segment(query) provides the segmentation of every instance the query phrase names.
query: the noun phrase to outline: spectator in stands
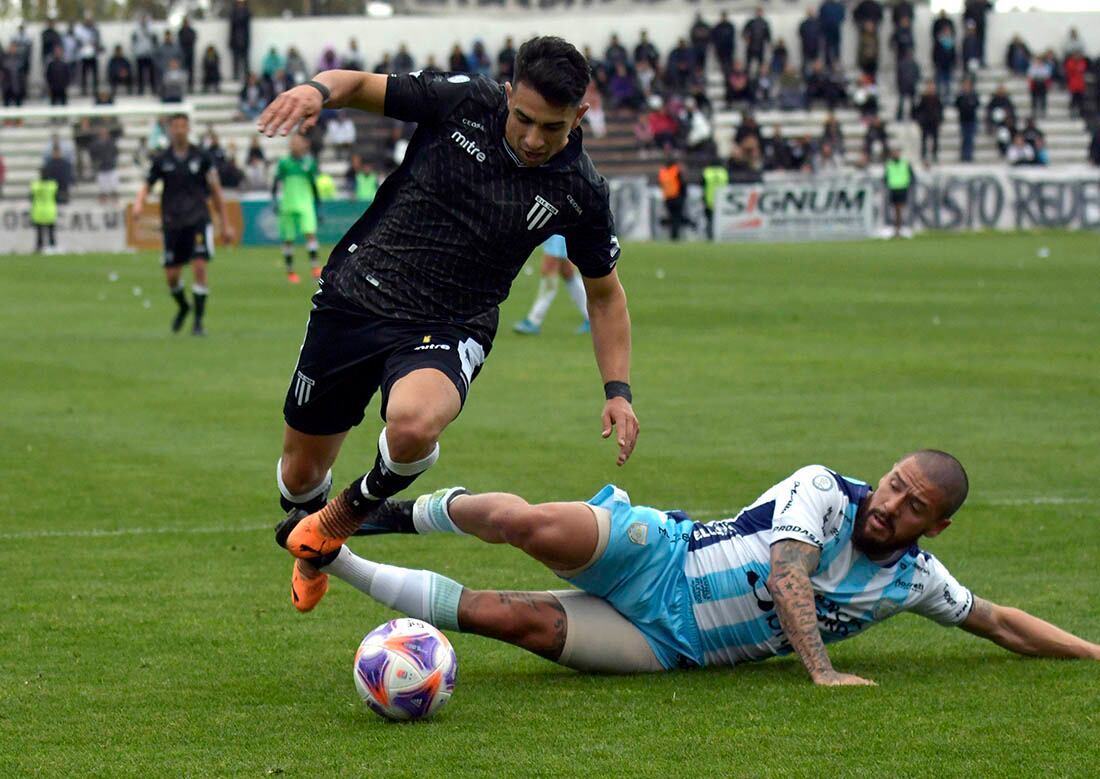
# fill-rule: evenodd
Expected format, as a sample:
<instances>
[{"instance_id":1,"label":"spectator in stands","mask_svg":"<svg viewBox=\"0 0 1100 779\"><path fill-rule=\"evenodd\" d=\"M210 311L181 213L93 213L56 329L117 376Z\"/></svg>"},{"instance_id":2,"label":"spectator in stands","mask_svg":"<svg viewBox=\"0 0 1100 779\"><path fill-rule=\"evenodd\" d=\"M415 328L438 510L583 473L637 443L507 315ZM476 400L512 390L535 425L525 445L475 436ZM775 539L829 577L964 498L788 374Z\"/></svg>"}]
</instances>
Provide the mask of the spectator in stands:
<instances>
[{"instance_id":1,"label":"spectator in stands","mask_svg":"<svg viewBox=\"0 0 1100 779\"><path fill-rule=\"evenodd\" d=\"M823 36L821 23L813 8L807 8L805 19L799 24L799 31L801 62L801 71L804 76L809 72L813 63L817 61L821 55L821 47Z\"/></svg>"},{"instance_id":2,"label":"spectator in stands","mask_svg":"<svg viewBox=\"0 0 1100 779\"><path fill-rule=\"evenodd\" d=\"M1064 58L1076 53L1087 56L1084 43L1080 37L1076 27L1071 27L1062 48Z\"/></svg>"},{"instance_id":3,"label":"spectator in stands","mask_svg":"<svg viewBox=\"0 0 1100 779\"><path fill-rule=\"evenodd\" d=\"M1035 161L1035 152L1032 146L1026 142L1022 133L1017 132L1013 135L1011 144L1008 148L1005 155L1006 161L1012 166L1030 165Z\"/></svg>"},{"instance_id":4,"label":"spectator in stands","mask_svg":"<svg viewBox=\"0 0 1100 779\"><path fill-rule=\"evenodd\" d=\"M735 103L753 103L755 97L752 83L740 60L736 60L726 77L725 92L725 101L727 110Z\"/></svg>"},{"instance_id":5,"label":"spectator in stands","mask_svg":"<svg viewBox=\"0 0 1100 779\"><path fill-rule=\"evenodd\" d=\"M938 162L939 132L943 121L944 113L943 103L940 98L933 83L929 80L913 112L913 117L920 127L921 133L921 159L926 166L932 162Z\"/></svg>"},{"instance_id":6,"label":"spectator in stands","mask_svg":"<svg viewBox=\"0 0 1100 779\"><path fill-rule=\"evenodd\" d=\"M492 71L492 60L490 56L483 40L479 39L474 41L472 49L468 58L473 73L486 77L491 77Z\"/></svg>"},{"instance_id":7,"label":"spectator in stands","mask_svg":"<svg viewBox=\"0 0 1100 779\"><path fill-rule=\"evenodd\" d=\"M763 157L759 135L748 135L739 143L734 144L729 163L730 179L731 183L760 183L763 179Z\"/></svg>"},{"instance_id":8,"label":"spectator in stands","mask_svg":"<svg viewBox=\"0 0 1100 779\"><path fill-rule=\"evenodd\" d=\"M670 51L665 71L666 83L675 90L682 90L695 67L695 56L694 51L688 44L687 39L680 37L676 46Z\"/></svg>"},{"instance_id":9,"label":"spectator in stands","mask_svg":"<svg viewBox=\"0 0 1100 779\"><path fill-rule=\"evenodd\" d=\"M40 34L40 55L43 67L47 64L56 47L63 44L62 36L56 29L56 19L51 15L47 20L45 26Z\"/></svg>"},{"instance_id":10,"label":"spectator in stands","mask_svg":"<svg viewBox=\"0 0 1100 779\"><path fill-rule=\"evenodd\" d=\"M251 14L247 0L237 0L229 14L229 48L233 57L232 68L232 79L237 80L243 80L250 72Z\"/></svg>"},{"instance_id":11,"label":"spectator in stands","mask_svg":"<svg viewBox=\"0 0 1100 779\"><path fill-rule=\"evenodd\" d=\"M238 189L244 181L245 175L237 163L237 148L235 143L231 142L227 145L225 153L220 161L217 165L219 176L223 188Z\"/></svg>"},{"instance_id":12,"label":"spectator in stands","mask_svg":"<svg viewBox=\"0 0 1100 779\"><path fill-rule=\"evenodd\" d=\"M857 42L857 63L862 72L873 80L877 78L877 74L879 59L879 38L877 28L872 21L864 21L859 31Z\"/></svg>"},{"instance_id":13,"label":"spectator in stands","mask_svg":"<svg viewBox=\"0 0 1100 779\"><path fill-rule=\"evenodd\" d=\"M778 91L778 106L780 110L787 111L798 110L804 108L806 103L803 91L802 80L798 72L793 65L788 65L779 80Z\"/></svg>"},{"instance_id":14,"label":"spectator in stands","mask_svg":"<svg viewBox=\"0 0 1100 779\"><path fill-rule=\"evenodd\" d=\"M125 55L121 45L116 45L112 55L108 62L107 69L108 84L112 95L116 94L120 87L125 87L128 94L133 94L134 88L134 77L132 65Z\"/></svg>"},{"instance_id":15,"label":"spectator in stands","mask_svg":"<svg viewBox=\"0 0 1100 779\"><path fill-rule=\"evenodd\" d=\"M885 126L880 116L873 116L869 122L864 137L863 151L864 159L864 165L873 163L886 157L888 150L888 138Z\"/></svg>"},{"instance_id":16,"label":"spectator in stands","mask_svg":"<svg viewBox=\"0 0 1100 779\"><path fill-rule=\"evenodd\" d=\"M753 135L759 143L762 139L761 130L754 116L748 109L741 111L740 119L734 137L734 144L737 145L744 143L745 139Z\"/></svg>"},{"instance_id":17,"label":"spectator in stands","mask_svg":"<svg viewBox=\"0 0 1100 779\"><path fill-rule=\"evenodd\" d=\"M830 67L840 61L840 51L842 27L846 12L844 5L838 0L825 0L820 5L819 14L825 47L825 64Z\"/></svg>"},{"instance_id":18,"label":"spectator in stands","mask_svg":"<svg viewBox=\"0 0 1100 779\"><path fill-rule=\"evenodd\" d=\"M832 173L839 172L843 166L843 162L836 153L832 145L828 142L823 142L818 144L812 162L812 166L815 173Z\"/></svg>"},{"instance_id":19,"label":"spectator in stands","mask_svg":"<svg viewBox=\"0 0 1100 779\"><path fill-rule=\"evenodd\" d=\"M589 104L589 108L584 117L585 122L592 137L599 138L606 137L607 129L606 114L603 107L603 96L595 81L590 81L581 102Z\"/></svg>"},{"instance_id":20,"label":"spectator in stands","mask_svg":"<svg viewBox=\"0 0 1100 779\"><path fill-rule=\"evenodd\" d=\"M1052 69L1049 63L1043 57L1034 56L1027 72L1031 105L1031 116L1046 116L1047 95L1052 77Z\"/></svg>"},{"instance_id":21,"label":"spectator in stands","mask_svg":"<svg viewBox=\"0 0 1100 779\"><path fill-rule=\"evenodd\" d=\"M815 152L812 140L809 134L804 134L789 144L790 152L790 170L810 174L814 172Z\"/></svg>"},{"instance_id":22,"label":"spectator in stands","mask_svg":"<svg viewBox=\"0 0 1100 779\"><path fill-rule=\"evenodd\" d=\"M324 47L318 60L316 70L321 71L340 68L340 62L337 56L334 48L330 46Z\"/></svg>"},{"instance_id":23,"label":"spectator in stands","mask_svg":"<svg viewBox=\"0 0 1100 779\"><path fill-rule=\"evenodd\" d=\"M883 18L883 5L875 0L861 0L855 6L852 13L852 17L853 23L858 32L862 32L865 28L867 22L871 23L876 33L876 35Z\"/></svg>"},{"instance_id":24,"label":"spectator in stands","mask_svg":"<svg viewBox=\"0 0 1100 779\"><path fill-rule=\"evenodd\" d=\"M1079 48L1068 55L1063 66L1066 82L1066 86L1070 96L1070 116L1074 117L1082 115L1087 84L1086 77L1089 65L1087 60Z\"/></svg>"},{"instance_id":25,"label":"spectator in stands","mask_svg":"<svg viewBox=\"0 0 1100 779\"><path fill-rule=\"evenodd\" d=\"M789 61L789 52L784 38L778 38L773 48L768 69L769 74L774 77L779 77L786 71Z\"/></svg>"},{"instance_id":26,"label":"spectator in stands","mask_svg":"<svg viewBox=\"0 0 1100 779\"><path fill-rule=\"evenodd\" d=\"M986 30L986 18L988 13L993 10L993 3L988 0L966 0L963 15L964 23L973 23L977 41L977 47L976 51L979 64L984 67L986 63L985 52Z\"/></svg>"},{"instance_id":27,"label":"spectator in stands","mask_svg":"<svg viewBox=\"0 0 1100 779\"><path fill-rule=\"evenodd\" d=\"M20 24L10 42L16 46L16 50L19 56L21 73L24 84L29 83L30 68L33 45L33 40L27 32L24 24Z\"/></svg>"},{"instance_id":28,"label":"spectator in stands","mask_svg":"<svg viewBox=\"0 0 1100 779\"><path fill-rule=\"evenodd\" d=\"M439 73L441 70L436 61L434 54L429 54L425 63L422 69L423 72L428 73Z\"/></svg>"},{"instance_id":29,"label":"spectator in stands","mask_svg":"<svg viewBox=\"0 0 1100 779\"><path fill-rule=\"evenodd\" d=\"M640 60L635 67L634 76L637 82L640 93L643 98L647 95L651 94L653 90L653 85L657 78L657 74L647 60Z\"/></svg>"},{"instance_id":30,"label":"spectator in stands","mask_svg":"<svg viewBox=\"0 0 1100 779\"><path fill-rule=\"evenodd\" d=\"M711 30L711 40L713 44L717 61L723 74L728 73L732 66L736 47L736 33L735 28L726 11L722 11L719 20Z\"/></svg>"},{"instance_id":31,"label":"spectator in stands","mask_svg":"<svg viewBox=\"0 0 1100 779\"><path fill-rule=\"evenodd\" d=\"M771 41L771 33L770 26L764 17L763 7L757 6L754 15L743 27L742 36L746 46L746 70L752 76L758 76L762 69L767 49ZM756 65L755 72L753 66L754 61Z\"/></svg>"},{"instance_id":32,"label":"spectator in stands","mask_svg":"<svg viewBox=\"0 0 1100 779\"><path fill-rule=\"evenodd\" d=\"M409 73L416 69L415 60L409 51L406 43L402 42L399 46L398 52L395 55L393 61L394 73L401 74Z\"/></svg>"},{"instance_id":33,"label":"spectator in stands","mask_svg":"<svg viewBox=\"0 0 1100 779\"><path fill-rule=\"evenodd\" d=\"M181 51L181 64L187 75L187 91L193 91L194 87L195 55L195 51L197 40L197 33L191 25L188 17L184 16L177 38L178 44Z\"/></svg>"},{"instance_id":34,"label":"spectator in stands","mask_svg":"<svg viewBox=\"0 0 1100 779\"><path fill-rule=\"evenodd\" d=\"M276 46L272 45L264 56L261 62L261 77L269 78L278 70L286 68L286 58L277 50ZM346 53L340 64L341 67L347 68L348 59Z\"/></svg>"},{"instance_id":35,"label":"spectator in stands","mask_svg":"<svg viewBox=\"0 0 1100 779\"><path fill-rule=\"evenodd\" d=\"M160 94L162 103L178 103L183 102L186 93L187 75L177 58L169 59L160 79Z\"/></svg>"},{"instance_id":36,"label":"spectator in stands","mask_svg":"<svg viewBox=\"0 0 1100 779\"><path fill-rule=\"evenodd\" d=\"M23 65L23 54L16 42L12 41L3 55L0 59L0 85L2 89L4 107L21 106L27 94L27 81Z\"/></svg>"},{"instance_id":37,"label":"spectator in stands","mask_svg":"<svg viewBox=\"0 0 1100 779\"><path fill-rule=\"evenodd\" d=\"M1088 158L1092 165L1100 167L1100 122L1094 124L1088 152ZM3 174L0 174L1 179Z\"/></svg>"},{"instance_id":38,"label":"spectator in stands","mask_svg":"<svg viewBox=\"0 0 1100 779\"><path fill-rule=\"evenodd\" d=\"M975 78L981 66L982 54L981 45L976 26L972 20L967 20L961 46L961 60L965 78Z\"/></svg>"},{"instance_id":39,"label":"spectator in stands","mask_svg":"<svg viewBox=\"0 0 1100 779\"><path fill-rule=\"evenodd\" d=\"M1007 125L1016 126L1016 110L1013 102L1007 91L1005 84L1000 83L996 88L992 97L986 108L986 133L994 133L998 127Z\"/></svg>"},{"instance_id":40,"label":"spectator in stands","mask_svg":"<svg viewBox=\"0 0 1100 779\"><path fill-rule=\"evenodd\" d=\"M77 78L80 65L80 43L76 33L76 22L70 22L68 28L63 36L63 43L65 60L70 70L70 81L75 82Z\"/></svg>"},{"instance_id":41,"label":"spectator in stands","mask_svg":"<svg viewBox=\"0 0 1100 779\"><path fill-rule=\"evenodd\" d=\"M819 141L819 146L829 145L833 154L839 159L842 160L845 154L845 143L842 128L835 116L830 112L824 121L821 135Z\"/></svg>"},{"instance_id":42,"label":"spectator in stands","mask_svg":"<svg viewBox=\"0 0 1100 779\"><path fill-rule=\"evenodd\" d=\"M1006 50L1005 61L1006 68L1017 75L1022 76L1026 74L1031 62L1032 56L1030 50L1019 35L1015 35L1011 40Z\"/></svg>"},{"instance_id":43,"label":"spectator in stands","mask_svg":"<svg viewBox=\"0 0 1100 779\"><path fill-rule=\"evenodd\" d=\"M879 109L878 92L877 85L870 75L864 73L860 75L858 84L852 96L852 103L858 110L862 119L866 121L871 117L878 115Z\"/></svg>"},{"instance_id":44,"label":"spectator in stands","mask_svg":"<svg viewBox=\"0 0 1100 779\"><path fill-rule=\"evenodd\" d=\"M596 84L601 93L606 91L609 78L610 75L604 65L603 61L596 56L589 45L584 45L582 53L589 66L591 78Z\"/></svg>"},{"instance_id":45,"label":"spectator in stands","mask_svg":"<svg viewBox=\"0 0 1100 779\"><path fill-rule=\"evenodd\" d=\"M908 160L902 159L900 147L896 146L889 151L889 156L884 165L884 183L887 190L894 217L894 238L903 236L904 211L908 201L912 187L915 182L915 176L911 165Z\"/></svg>"},{"instance_id":46,"label":"spectator in stands","mask_svg":"<svg viewBox=\"0 0 1100 779\"><path fill-rule=\"evenodd\" d=\"M620 62L616 66L609 80L608 87L610 104L613 109L627 108L633 110L639 110L642 106L644 101L635 78L630 72L626 64Z\"/></svg>"},{"instance_id":47,"label":"spectator in stands","mask_svg":"<svg viewBox=\"0 0 1100 779\"><path fill-rule=\"evenodd\" d=\"M513 36L507 36L503 47L499 53L497 59L497 80L502 83L509 82L513 79L516 54Z\"/></svg>"},{"instance_id":48,"label":"spectator in stands","mask_svg":"<svg viewBox=\"0 0 1100 779\"><path fill-rule=\"evenodd\" d=\"M340 158L349 158L352 149L356 141L356 126L348 112L341 110L334 119L327 124L326 131L326 143L334 148Z\"/></svg>"},{"instance_id":49,"label":"spectator in stands","mask_svg":"<svg viewBox=\"0 0 1100 779\"><path fill-rule=\"evenodd\" d=\"M605 51L604 62L609 71L614 71L615 67L620 63L626 64L629 60L628 54L625 47L621 43L617 34L612 34L608 45Z\"/></svg>"},{"instance_id":50,"label":"spectator in stands","mask_svg":"<svg viewBox=\"0 0 1100 779\"><path fill-rule=\"evenodd\" d=\"M98 91L98 57L102 50L99 31L92 14L89 9L84 14L82 21L76 26L74 31L78 44L78 55L80 63L80 72L81 94L88 95L88 83L90 79L92 95Z\"/></svg>"},{"instance_id":51,"label":"spectator in stands","mask_svg":"<svg viewBox=\"0 0 1100 779\"><path fill-rule=\"evenodd\" d=\"M69 86L71 77L71 71L64 57L64 50L62 45L56 45L53 56L47 63L45 77L51 105L67 105L67 90Z\"/></svg>"},{"instance_id":52,"label":"spectator in stands","mask_svg":"<svg viewBox=\"0 0 1100 779\"><path fill-rule=\"evenodd\" d=\"M51 146L50 155L44 166L43 178L48 178L57 182L57 203L62 204L69 203L69 190L75 180L72 163L63 153L60 144L56 143Z\"/></svg>"},{"instance_id":53,"label":"spectator in stands","mask_svg":"<svg viewBox=\"0 0 1100 779\"><path fill-rule=\"evenodd\" d=\"M460 44L456 42L452 48L449 58L448 65L448 72L464 73L469 72L470 67L467 59L461 48Z\"/></svg>"},{"instance_id":54,"label":"spectator in stands","mask_svg":"<svg viewBox=\"0 0 1100 779\"><path fill-rule=\"evenodd\" d=\"M762 149L765 171L776 171L789 170L791 166L791 147L783 134L781 125L777 124L773 126L772 136L763 141Z\"/></svg>"},{"instance_id":55,"label":"spectator in stands","mask_svg":"<svg viewBox=\"0 0 1100 779\"><path fill-rule=\"evenodd\" d=\"M655 45L649 40L647 30L643 29L640 32L640 38L639 42L635 47L633 54L635 69L641 62L646 62L654 73L658 72L660 61L660 57L659 52Z\"/></svg>"},{"instance_id":56,"label":"spectator in stands","mask_svg":"<svg viewBox=\"0 0 1100 779\"><path fill-rule=\"evenodd\" d=\"M1045 166L1049 164L1050 161L1049 152L1046 145L1045 138L1039 137L1034 146L1035 157L1034 162L1035 165Z\"/></svg>"},{"instance_id":57,"label":"spectator in stands","mask_svg":"<svg viewBox=\"0 0 1100 779\"><path fill-rule=\"evenodd\" d=\"M696 65L706 65L707 54L711 41L712 30L710 26L702 17L702 13L697 13L689 30L689 37L694 52Z\"/></svg>"},{"instance_id":58,"label":"spectator in stands","mask_svg":"<svg viewBox=\"0 0 1100 779\"><path fill-rule=\"evenodd\" d=\"M1026 121L1022 133L1026 142L1031 145L1033 149L1037 149L1040 141L1045 141L1045 137L1043 133L1037 125L1034 117L1029 117Z\"/></svg>"},{"instance_id":59,"label":"spectator in stands","mask_svg":"<svg viewBox=\"0 0 1100 779\"><path fill-rule=\"evenodd\" d=\"M310 75L304 59L296 46L290 46L287 53L285 69L290 80L295 84L303 83L309 79Z\"/></svg>"},{"instance_id":60,"label":"spectator in stands","mask_svg":"<svg viewBox=\"0 0 1100 779\"><path fill-rule=\"evenodd\" d=\"M828 77L821 60L815 60L810 67L809 71L804 74L805 82L805 102L808 109L813 110L815 101L828 101L829 83Z\"/></svg>"},{"instance_id":61,"label":"spectator in stands","mask_svg":"<svg viewBox=\"0 0 1100 779\"><path fill-rule=\"evenodd\" d=\"M901 121L905 118L904 109L907 100L910 117L915 103L916 90L921 78L920 68L915 59L912 50L908 50L896 64L896 85L898 93L898 102L896 114L896 120Z\"/></svg>"},{"instance_id":62,"label":"spectator in stands","mask_svg":"<svg viewBox=\"0 0 1100 779\"><path fill-rule=\"evenodd\" d=\"M663 165L658 172L658 180L668 215L667 220L672 241L678 241L680 237L680 232L684 224L688 224L694 229L697 225L684 215L686 200L686 186L682 168L679 161L669 152Z\"/></svg>"},{"instance_id":63,"label":"spectator in stands","mask_svg":"<svg viewBox=\"0 0 1100 779\"><path fill-rule=\"evenodd\" d=\"M250 145L246 157L246 182L249 190L264 190L268 189L267 178L267 163L265 155L259 142L259 136L254 134L251 139Z\"/></svg>"},{"instance_id":64,"label":"spectator in stands","mask_svg":"<svg viewBox=\"0 0 1100 779\"><path fill-rule=\"evenodd\" d=\"M679 122L670 110L668 103L661 103L658 107L650 112L648 117L649 133L654 145L659 149L667 149L677 146L681 129ZM660 98L656 99L660 103Z\"/></svg>"},{"instance_id":65,"label":"spectator in stands","mask_svg":"<svg viewBox=\"0 0 1100 779\"><path fill-rule=\"evenodd\" d=\"M95 138L89 146L88 151L96 177L98 196L101 203L109 202L117 198L119 181L117 167L119 152L116 140L112 136L110 128L106 126L100 126Z\"/></svg>"},{"instance_id":66,"label":"spectator in stands","mask_svg":"<svg viewBox=\"0 0 1100 779\"><path fill-rule=\"evenodd\" d=\"M900 62L907 54L915 55L915 42L912 29L911 17L903 16L899 19L896 19L894 29L890 38L890 46L894 53L896 62Z\"/></svg>"},{"instance_id":67,"label":"spectator in stands","mask_svg":"<svg viewBox=\"0 0 1100 779\"><path fill-rule=\"evenodd\" d=\"M942 100L949 100L953 73L958 58L956 28L954 23L947 15L945 11L941 11L933 22L932 28L933 48L932 57L935 68L935 81L937 90Z\"/></svg>"},{"instance_id":68,"label":"spectator in stands","mask_svg":"<svg viewBox=\"0 0 1100 779\"><path fill-rule=\"evenodd\" d=\"M131 51L135 60L137 88L139 95L143 95L147 84L151 91L157 92L157 81L155 60L158 43L148 15L143 15L131 35Z\"/></svg>"},{"instance_id":69,"label":"spectator in stands","mask_svg":"<svg viewBox=\"0 0 1100 779\"><path fill-rule=\"evenodd\" d=\"M349 38L347 49L340 56L340 67L348 70L363 71L367 65L365 59L359 48L357 39L354 37ZM266 69L266 58L265 60L265 71Z\"/></svg>"},{"instance_id":70,"label":"spectator in stands","mask_svg":"<svg viewBox=\"0 0 1100 779\"><path fill-rule=\"evenodd\" d=\"M713 128L706 113L694 97L688 97L684 104L681 122L687 128L686 145L689 152L711 156L714 152Z\"/></svg>"},{"instance_id":71,"label":"spectator in stands","mask_svg":"<svg viewBox=\"0 0 1100 779\"><path fill-rule=\"evenodd\" d=\"M221 78L220 65L220 57L216 49L213 45L208 45L204 53L202 61L202 91L205 93L216 93L220 91Z\"/></svg>"},{"instance_id":72,"label":"spectator in stands","mask_svg":"<svg viewBox=\"0 0 1100 779\"><path fill-rule=\"evenodd\" d=\"M6 169L3 156L4 155L0 154L0 199L3 195L3 187L5 182L6 176Z\"/></svg>"},{"instance_id":73,"label":"spectator in stands","mask_svg":"<svg viewBox=\"0 0 1100 779\"><path fill-rule=\"evenodd\" d=\"M266 77L261 81L267 102L270 102L276 96L293 87L294 83L284 69L277 69L271 77Z\"/></svg>"},{"instance_id":74,"label":"spectator in stands","mask_svg":"<svg viewBox=\"0 0 1100 779\"><path fill-rule=\"evenodd\" d=\"M178 64L182 62L182 51L170 30L165 30L161 42L156 51L156 59L158 86L160 94L164 94L163 81L167 70L172 60L176 60ZM186 84L186 74L183 82Z\"/></svg>"},{"instance_id":75,"label":"spectator in stands","mask_svg":"<svg viewBox=\"0 0 1100 779\"><path fill-rule=\"evenodd\" d=\"M255 73L249 73L242 87L239 97L239 108L242 115L249 120L255 120L266 106L268 102L268 98Z\"/></svg>"},{"instance_id":76,"label":"spectator in stands","mask_svg":"<svg viewBox=\"0 0 1100 779\"><path fill-rule=\"evenodd\" d=\"M955 101L959 119L961 144L960 153L960 162L972 162L974 155L974 145L978 122L978 113L980 106L980 100L974 90L973 81L967 77L962 83L960 92Z\"/></svg>"}]
</instances>

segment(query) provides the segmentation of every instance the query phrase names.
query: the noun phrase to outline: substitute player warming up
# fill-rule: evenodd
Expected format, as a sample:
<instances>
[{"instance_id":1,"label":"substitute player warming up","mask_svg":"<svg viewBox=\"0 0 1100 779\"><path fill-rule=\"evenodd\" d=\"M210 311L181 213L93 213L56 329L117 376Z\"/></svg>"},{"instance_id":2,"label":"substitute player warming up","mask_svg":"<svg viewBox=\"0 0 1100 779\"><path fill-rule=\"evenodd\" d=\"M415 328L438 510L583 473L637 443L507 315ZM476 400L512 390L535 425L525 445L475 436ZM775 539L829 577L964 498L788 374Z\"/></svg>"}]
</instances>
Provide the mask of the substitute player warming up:
<instances>
[{"instance_id":1,"label":"substitute player warming up","mask_svg":"<svg viewBox=\"0 0 1100 779\"><path fill-rule=\"evenodd\" d=\"M162 181L161 210L164 248L163 265L169 290L179 307L170 327L174 333L182 328L192 307L187 301L182 278L182 267L188 264L192 266L194 313L192 335L205 335L203 323L208 293L207 264L213 259L214 243L207 199L211 198L219 214L222 242L229 243L233 237L216 168L207 154L189 141L190 124L187 115L177 114L169 118L168 131L170 147L154 157L145 182L137 194L132 211L133 218L140 218L151 189L158 181Z\"/></svg>"},{"instance_id":2,"label":"substitute player warming up","mask_svg":"<svg viewBox=\"0 0 1100 779\"><path fill-rule=\"evenodd\" d=\"M382 184L372 205L334 248L324 270L284 406L285 434L277 475L283 508L290 513L277 539L296 557L291 596L298 610L310 610L325 593L328 579L309 562L336 550L355 532L385 531L393 516L385 499L406 488L438 459L441 432L457 417L489 351L498 326L499 307L531 252L553 234L565 236L571 258L584 278L595 354L604 384L603 437L617 429L619 465L631 455L638 431L629 388L630 326L626 298L615 269L620 253L609 205L608 187L583 149L579 124L588 107L582 100L589 81L588 61L570 44L553 36L529 39L517 54L514 82L501 85L486 78L428 73L389 76L349 71L329 71L279 96L259 117L258 130L268 135L309 131L324 107L363 109L418 124L401 166ZM360 423L374 392L381 392L380 412L384 420L373 468L328 503L332 466L349 430Z\"/></svg>"}]
</instances>

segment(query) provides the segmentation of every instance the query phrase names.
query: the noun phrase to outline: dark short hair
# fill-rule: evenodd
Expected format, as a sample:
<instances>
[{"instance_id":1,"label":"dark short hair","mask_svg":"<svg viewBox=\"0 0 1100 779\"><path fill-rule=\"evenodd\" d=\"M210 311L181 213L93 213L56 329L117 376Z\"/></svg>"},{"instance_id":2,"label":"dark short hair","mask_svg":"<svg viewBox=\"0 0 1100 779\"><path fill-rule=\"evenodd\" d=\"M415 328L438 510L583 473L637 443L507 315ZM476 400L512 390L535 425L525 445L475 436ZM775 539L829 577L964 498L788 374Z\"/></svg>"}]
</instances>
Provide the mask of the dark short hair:
<instances>
[{"instance_id":1,"label":"dark short hair","mask_svg":"<svg viewBox=\"0 0 1100 779\"><path fill-rule=\"evenodd\" d=\"M183 112L178 112L169 115L167 119L169 123L178 119L184 119L190 122L190 116Z\"/></svg>"},{"instance_id":2,"label":"dark short hair","mask_svg":"<svg viewBox=\"0 0 1100 779\"><path fill-rule=\"evenodd\" d=\"M514 79L516 83L524 82L533 88L548 102L555 105L579 105L586 91L590 78L590 69L587 60L573 45L561 38L553 36L539 36L523 42L516 56Z\"/></svg>"},{"instance_id":3,"label":"dark short hair","mask_svg":"<svg viewBox=\"0 0 1100 779\"><path fill-rule=\"evenodd\" d=\"M922 473L942 491L946 501L942 518L949 518L958 511L967 498L969 486L967 473L959 460L952 455L943 451L934 449L921 449L909 453L901 459L915 458Z\"/></svg>"}]
</instances>

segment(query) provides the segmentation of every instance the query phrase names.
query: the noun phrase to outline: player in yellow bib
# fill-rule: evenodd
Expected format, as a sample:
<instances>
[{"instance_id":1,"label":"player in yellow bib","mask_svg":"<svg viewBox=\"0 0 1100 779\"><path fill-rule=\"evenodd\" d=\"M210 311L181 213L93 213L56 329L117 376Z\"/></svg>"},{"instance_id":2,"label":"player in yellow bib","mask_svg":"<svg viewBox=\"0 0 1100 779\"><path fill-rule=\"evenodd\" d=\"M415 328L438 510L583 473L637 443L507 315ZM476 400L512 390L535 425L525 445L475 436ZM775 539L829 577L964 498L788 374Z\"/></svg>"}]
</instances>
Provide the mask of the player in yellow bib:
<instances>
[{"instance_id":1,"label":"player in yellow bib","mask_svg":"<svg viewBox=\"0 0 1100 779\"><path fill-rule=\"evenodd\" d=\"M301 280L293 267L294 243L300 234L305 239L313 278L320 278L321 269L318 259L317 222L317 204L319 200L316 183L319 172L316 161L309 153L309 142L303 135L295 134L290 137L290 156L280 159L277 166L272 187L272 198L277 203L280 237L283 243L283 253L289 282L296 284ZM281 200L277 194L281 183L283 190Z\"/></svg>"}]
</instances>

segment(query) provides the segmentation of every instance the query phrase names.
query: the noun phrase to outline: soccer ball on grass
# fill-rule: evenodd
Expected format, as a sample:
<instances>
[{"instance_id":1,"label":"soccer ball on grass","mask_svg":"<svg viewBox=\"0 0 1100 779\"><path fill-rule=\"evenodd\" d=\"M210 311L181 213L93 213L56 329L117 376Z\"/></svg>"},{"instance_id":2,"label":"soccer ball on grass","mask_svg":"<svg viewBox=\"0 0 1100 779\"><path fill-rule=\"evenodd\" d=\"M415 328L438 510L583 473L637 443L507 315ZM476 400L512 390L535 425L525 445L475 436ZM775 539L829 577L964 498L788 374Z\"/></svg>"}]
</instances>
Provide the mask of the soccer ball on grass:
<instances>
[{"instance_id":1,"label":"soccer ball on grass","mask_svg":"<svg viewBox=\"0 0 1100 779\"><path fill-rule=\"evenodd\" d=\"M457 660L449 640L433 626L421 620L403 618L393 620L374 629L364 638L356 653L353 670L355 685L365 704L380 716L393 720L414 720L430 717L449 700L453 692L457 673Z\"/></svg>"}]
</instances>

